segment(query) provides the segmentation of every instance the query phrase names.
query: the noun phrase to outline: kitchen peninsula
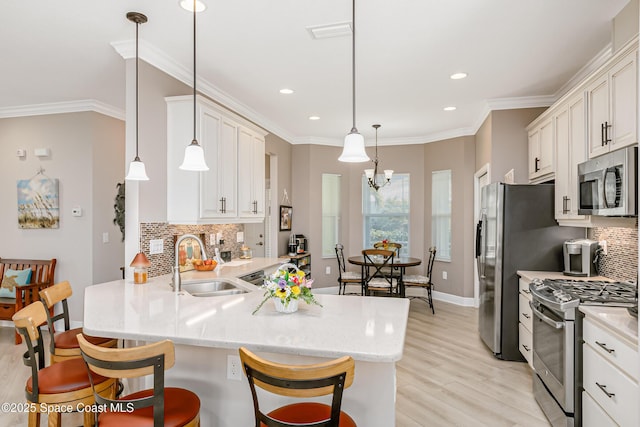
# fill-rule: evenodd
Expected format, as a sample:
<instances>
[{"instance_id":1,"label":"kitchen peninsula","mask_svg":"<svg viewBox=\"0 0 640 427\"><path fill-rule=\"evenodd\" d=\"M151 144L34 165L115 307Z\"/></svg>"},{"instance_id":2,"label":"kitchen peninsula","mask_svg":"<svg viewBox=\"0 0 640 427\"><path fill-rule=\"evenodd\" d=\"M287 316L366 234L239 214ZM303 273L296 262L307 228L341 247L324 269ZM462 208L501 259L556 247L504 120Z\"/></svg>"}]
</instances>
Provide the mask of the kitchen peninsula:
<instances>
[{"instance_id":1,"label":"kitchen peninsula","mask_svg":"<svg viewBox=\"0 0 640 427\"><path fill-rule=\"evenodd\" d=\"M223 278L248 291L240 294L200 298L185 292L176 295L170 286L170 275L156 277L141 285L134 285L131 280L119 280L88 287L85 291L84 331L91 335L115 337L129 341L127 347L168 338L176 343L176 365L166 372L166 385L188 388L198 394L202 403L201 413L202 425L229 426L252 425L254 421L251 395L244 374L236 375L235 368L228 368L228 356L237 356L239 346L245 346L270 359L285 363L309 363L350 354L356 361L354 384L344 393L343 407L359 425L388 427L395 425L395 364L402 356L410 301L405 299L314 294L323 307L301 303L298 312L291 314L277 313L269 301L255 315L251 315L262 299L263 293L257 287L236 278L258 270L275 268L282 260L257 258L251 261L232 261L231 266L221 265L212 272L183 272L183 283L201 279ZM280 397L270 396L264 402L265 407L280 405L290 401Z\"/></svg>"}]
</instances>

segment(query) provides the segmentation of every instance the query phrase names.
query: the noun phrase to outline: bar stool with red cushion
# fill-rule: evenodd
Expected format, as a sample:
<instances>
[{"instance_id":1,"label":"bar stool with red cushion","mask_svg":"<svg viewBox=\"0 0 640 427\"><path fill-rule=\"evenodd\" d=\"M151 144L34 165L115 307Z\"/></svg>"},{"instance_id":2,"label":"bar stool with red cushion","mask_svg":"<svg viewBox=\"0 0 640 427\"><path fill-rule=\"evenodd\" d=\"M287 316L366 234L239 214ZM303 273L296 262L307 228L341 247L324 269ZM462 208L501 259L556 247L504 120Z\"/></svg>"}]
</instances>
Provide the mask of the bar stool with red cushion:
<instances>
[{"instance_id":1,"label":"bar stool with red cushion","mask_svg":"<svg viewBox=\"0 0 640 427\"><path fill-rule=\"evenodd\" d=\"M25 365L31 368L31 376L26 383L25 392L27 401L32 404L29 411L28 422L29 427L39 427L41 413L48 413L48 425L51 427L61 425L61 408L70 408L74 410L95 404L94 392L106 396L115 396L116 381L99 375L93 375L90 379L83 361L79 358L67 360L45 367L45 349L42 336L41 325L45 322L47 315L46 310L42 302L36 301L15 313L12 317L16 329L24 338L27 350L23 357ZM84 412L84 427L93 426L94 414L90 412Z\"/></svg>"},{"instance_id":2,"label":"bar stool with red cushion","mask_svg":"<svg viewBox=\"0 0 640 427\"><path fill-rule=\"evenodd\" d=\"M239 351L244 370L250 386L253 399L256 427L310 426L319 427L352 427L356 425L353 419L341 409L343 391L353 383L355 362L352 357L346 356L326 362L306 365L288 365L272 362L261 358L242 346ZM331 405L314 402L298 402L286 405L271 411L266 414L260 410L256 386L275 394L299 398L317 397L332 394Z\"/></svg>"},{"instance_id":3,"label":"bar stool with red cushion","mask_svg":"<svg viewBox=\"0 0 640 427\"><path fill-rule=\"evenodd\" d=\"M164 388L164 371L175 364L175 354L173 342L166 340L142 346L129 348L105 348L90 343L82 334L77 334L82 356L89 370L97 374L112 378L129 378L153 375L153 389L144 390L116 399L95 394L96 402L109 408L120 408L119 412L104 412L99 415L97 425L101 427L144 427L148 426L161 427L192 427L200 425L200 400L196 394L186 389L171 387Z\"/></svg>"},{"instance_id":4,"label":"bar stool with red cushion","mask_svg":"<svg viewBox=\"0 0 640 427\"><path fill-rule=\"evenodd\" d=\"M72 294L72 289L69 281L64 281L44 289L39 292L40 298L48 309L47 316L48 327L52 337L50 345L51 364L71 358L81 358L80 349L76 336L82 332L82 328L78 328L70 329L69 313L67 300ZM96 337L85 335L86 339L93 344L105 347L117 347L117 339L110 338ZM54 323L59 320L64 320L64 331L54 333ZM61 303L62 308L61 312L56 315L51 315L53 306L58 303Z\"/></svg>"}]
</instances>

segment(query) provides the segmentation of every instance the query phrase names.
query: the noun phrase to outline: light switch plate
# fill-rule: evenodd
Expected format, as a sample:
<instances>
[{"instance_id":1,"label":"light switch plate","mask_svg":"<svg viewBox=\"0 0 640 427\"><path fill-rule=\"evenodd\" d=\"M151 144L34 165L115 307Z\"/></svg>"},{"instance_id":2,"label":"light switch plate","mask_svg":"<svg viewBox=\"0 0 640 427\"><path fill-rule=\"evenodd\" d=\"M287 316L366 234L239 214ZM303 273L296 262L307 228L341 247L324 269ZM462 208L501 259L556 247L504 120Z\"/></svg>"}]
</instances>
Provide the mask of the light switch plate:
<instances>
[{"instance_id":1,"label":"light switch plate","mask_svg":"<svg viewBox=\"0 0 640 427\"><path fill-rule=\"evenodd\" d=\"M237 243L245 242L244 241L244 233L242 232L237 232L237 236L236 239Z\"/></svg>"},{"instance_id":2,"label":"light switch plate","mask_svg":"<svg viewBox=\"0 0 640 427\"><path fill-rule=\"evenodd\" d=\"M163 245L163 240L161 239L152 239L154 240L150 240L150 253L151 255L155 254L159 254L163 253L164 250Z\"/></svg>"}]
</instances>

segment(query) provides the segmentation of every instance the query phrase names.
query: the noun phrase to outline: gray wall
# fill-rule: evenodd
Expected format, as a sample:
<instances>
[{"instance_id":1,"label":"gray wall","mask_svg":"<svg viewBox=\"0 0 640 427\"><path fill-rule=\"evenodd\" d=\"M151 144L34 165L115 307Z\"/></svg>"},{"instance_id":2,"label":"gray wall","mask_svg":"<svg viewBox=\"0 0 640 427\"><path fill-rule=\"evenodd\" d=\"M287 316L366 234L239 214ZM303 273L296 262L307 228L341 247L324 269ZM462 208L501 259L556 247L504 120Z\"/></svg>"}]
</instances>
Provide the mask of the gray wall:
<instances>
[{"instance_id":1,"label":"gray wall","mask_svg":"<svg viewBox=\"0 0 640 427\"><path fill-rule=\"evenodd\" d=\"M56 281L69 280L75 292L69 302L72 321L82 321L84 288L95 283L119 278L123 248L118 227L113 224L113 203L116 192L116 185L124 175L124 125L122 121L91 112L84 112L0 119L0 169L2 173L0 220L0 256L8 258L43 259L57 258ZM43 167L47 177L59 180L60 228L20 230L17 224L17 199L16 180L33 178L39 167ZM39 159L33 155L34 148L50 148L51 157ZM27 156L23 160L15 156L18 148L27 149ZM82 217L73 217L70 210L75 207L83 208ZM102 236L105 232L109 234L110 243L102 244Z\"/></svg>"},{"instance_id":2,"label":"gray wall","mask_svg":"<svg viewBox=\"0 0 640 427\"><path fill-rule=\"evenodd\" d=\"M271 156L275 156L277 163L277 174L274 187L274 181L271 182L272 198L276 201L275 205L279 206L285 190L286 190L291 200L292 194L292 146L287 142L276 135L272 134L268 134L265 138L265 152ZM289 232L283 232L277 231L275 235L278 241L277 246L278 250L277 255L286 255L288 247ZM277 223L279 219L279 209L271 213ZM270 171L267 167L264 171ZM275 225L278 229L279 223Z\"/></svg>"}]
</instances>

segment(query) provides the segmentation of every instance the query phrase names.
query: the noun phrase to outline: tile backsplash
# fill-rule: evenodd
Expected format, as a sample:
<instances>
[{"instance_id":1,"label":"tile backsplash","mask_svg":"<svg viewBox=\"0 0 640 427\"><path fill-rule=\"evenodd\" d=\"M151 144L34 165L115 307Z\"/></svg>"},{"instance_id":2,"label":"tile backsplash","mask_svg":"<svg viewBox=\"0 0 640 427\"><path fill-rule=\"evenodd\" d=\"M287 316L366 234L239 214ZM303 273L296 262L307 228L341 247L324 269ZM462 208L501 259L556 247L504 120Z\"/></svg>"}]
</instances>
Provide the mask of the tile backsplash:
<instances>
[{"instance_id":1,"label":"tile backsplash","mask_svg":"<svg viewBox=\"0 0 640 427\"><path fill-rule=\"evenodd\" d=\"M619 281L636 281L638 268L638 224L636 219L635 228L610 227L599 227L588 229L588 238L600 241L607 240L607 255L603 255L598 263L599 273L604 276Z\"/></svg>"},{"instance_id":2,"label":"tile backsplash","mask_svg":"<svg viewBox=\"0 0 640 427\"><path fill-rule=\"evenodd\" d=\"M140 223L142 250L148 257L152 265L149 269L149 277L153 277L169 273L171 273L171 266L175 263L174 242L174 236L179 236L185 234L205 235L204 243L205 243L207 256L210 258L214 255L215 242L210 241L210 234L222 233L222 237L224 244L220 246L220 251L231 251L232 258L238 258L240 255L240 248L242 244L236 242L236 233L244 230L244 224L196 225L177 225L161 222L157 223ZM155 240L162 239L164 243L164 249L162 254L156 254L150 255L150 240Z\"/></svg>"}]
</instances>

